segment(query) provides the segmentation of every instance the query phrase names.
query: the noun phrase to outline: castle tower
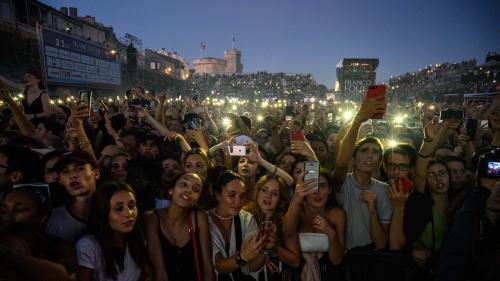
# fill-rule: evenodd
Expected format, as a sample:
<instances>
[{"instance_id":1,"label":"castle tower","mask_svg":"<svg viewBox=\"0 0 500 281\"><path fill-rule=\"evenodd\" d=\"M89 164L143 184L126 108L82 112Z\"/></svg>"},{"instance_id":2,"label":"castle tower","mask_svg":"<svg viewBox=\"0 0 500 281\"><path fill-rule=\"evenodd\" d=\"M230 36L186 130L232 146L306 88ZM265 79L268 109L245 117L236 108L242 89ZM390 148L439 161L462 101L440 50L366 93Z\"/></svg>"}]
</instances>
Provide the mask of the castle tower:
<instances>
[{"instance_id":1,"label":"castle tower","mask_svg":"<svg viewBox=\"0 0 500 281\"><path fill-rule=\"evenodd\" d=\"M224 53L224 58L226 62L226 74L233 74L242 73L243 67L241 63L241 51L235 48L227 50Z\"/></svg>"}]
</instances>

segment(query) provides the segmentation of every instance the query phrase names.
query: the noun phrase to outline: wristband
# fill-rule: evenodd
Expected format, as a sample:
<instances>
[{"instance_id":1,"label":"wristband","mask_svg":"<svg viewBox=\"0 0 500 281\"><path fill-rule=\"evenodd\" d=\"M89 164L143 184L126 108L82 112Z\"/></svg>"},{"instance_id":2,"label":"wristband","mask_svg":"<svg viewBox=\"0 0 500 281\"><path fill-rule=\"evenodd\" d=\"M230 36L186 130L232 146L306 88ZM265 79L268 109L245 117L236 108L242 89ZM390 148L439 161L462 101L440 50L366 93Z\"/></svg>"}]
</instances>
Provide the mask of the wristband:
<instances>
[{"instance_id":1,"label":"wristband","mask_svg":"<svg viewBox=\"0 0 500 281\"><path fill-rule=\"evenodd\" d=\"M276 164L273 172L270 177L273 178L276 174L278 167Z\"/></svg>"},{"instance_id":2,"label":"wristband","mask_svg":"<svg viewBox=\"0 0 500 281\"><path fill-rule=\"evenodd\" d=\"M235 258L237 263L239 267L241 267L245 266L248 262L242 258L240 253L239 251L235 254Z\"/></svg>"}]
</instances>

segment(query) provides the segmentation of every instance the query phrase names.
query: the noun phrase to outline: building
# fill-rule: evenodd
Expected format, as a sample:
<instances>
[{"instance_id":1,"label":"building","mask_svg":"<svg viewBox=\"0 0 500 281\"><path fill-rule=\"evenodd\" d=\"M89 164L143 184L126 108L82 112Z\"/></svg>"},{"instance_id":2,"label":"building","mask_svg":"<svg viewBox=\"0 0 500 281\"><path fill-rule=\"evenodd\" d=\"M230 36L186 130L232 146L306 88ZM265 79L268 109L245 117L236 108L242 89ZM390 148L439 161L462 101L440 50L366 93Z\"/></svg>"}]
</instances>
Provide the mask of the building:
<instances>
[{"instance_id":1,"label":"building","mask_svg":"<svg viewBox=\"0 0 500 281\"><path fill-rule=\"evenodd\" d=\"M335 84L335 92L342 98L346 99L361 100L363 95L367 90L369 86L375 84L376 78L376 70L379 64L379 59L349 58L345 58L337 64L336 69L337 80Z\"/></svg>"},{"instance_id":2,"label":"building","mask_svg":"<svg viewBox=\"0 0 500 281\"><path fill-rule=\"evenodd\" d=\"M224 53L224 58L226 62L226 73L229 74L238 74L242 73L243 67L241 63L241 51L237 49L233 48L234 49L226 50Z\"/></svg>"},{"instance_id":3,"label":"building","mask_svg":"<svg viewBox=\"0 0 500 281\"><path fill-rule=\"evenodd\" d=\"M200 75L207 74L211 75L216 74L224 74L228 75L235 74L239 74L243 72L243 66L241 62L241 51L234 48L224 51L224 59L211 57L200 58L193 60L194 73Z\"/></svg>"},{"instance_id":4,"label":"building","mask_svg":"<svg viewBox=\"0 0 500 281\"><path fill-rule=\"evenodd\" d=\"M42 63L39 54L39 49L36 26L42 26L46 29L55 31L73 38L77 38L82 42L87 42L106 50L106 53L114 58L121 63L125 62L126 58L126 53L118 50L125 50L124 46L117 38L111 27L107 27L100 23L96 22L95 18L90 16L79 17L77 8L69 7L64 7L56 9L38 1L30 0L23 1L3 0L0 3L0 34L3 41L2 51L0 53L0 59L3 63L0 67L0 72L10 76L15 79L22 76L23 71L36 67L40 67Z\"/></svg>"},{"instance_id":5,"label":"building","mask_svg":"<svg viewBox=\"0 0 500 281\"><path fill-rule=\"evenodd\" d=\"M165 55L166 50L156 52L150 49L146 49L144 53L146 69L157 73L161 73L169 76L176 79L187 79L189 75L189 68L187 68L187 78L186 75L186 67L183 61L179 59L169 55Z\"/></svg>"},{"instance_id":6,"label":"building","mask_svg":"<svg viewBox=\"0 0 500 281\"><path fill-rule=\"evenodd\" d=\"M177 60L181 63L180 70L180 77L185 80L188 79L190 74L189 63L185 58L181 56L176 52L175 51L171 52L168 51L164 48L163 48L156 53L158 53L162 55L164 55Z\"/></svg>"}]
</instances>

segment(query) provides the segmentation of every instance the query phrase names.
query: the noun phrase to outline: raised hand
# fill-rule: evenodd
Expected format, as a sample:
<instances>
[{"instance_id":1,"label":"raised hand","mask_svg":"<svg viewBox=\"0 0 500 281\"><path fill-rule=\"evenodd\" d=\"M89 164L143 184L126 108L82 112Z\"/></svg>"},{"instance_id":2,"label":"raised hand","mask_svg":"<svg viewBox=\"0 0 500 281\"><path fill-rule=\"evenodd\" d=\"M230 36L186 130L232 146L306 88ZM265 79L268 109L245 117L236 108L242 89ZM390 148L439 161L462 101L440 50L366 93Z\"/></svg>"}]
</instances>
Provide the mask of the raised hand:
<instances>
[{"instance_id":1,"label":"raised hand","mask_svg":"<svg viewBox=\"0 0 500 281\"><path fill-rule=\"evenodd\" d=\"M370 97L372 98L365 97L357 114L356 115L355 120L360 121L358 122L363 122L369 119L373 116L377 114L381 114L385 113L387 106L386 99L385 101L385 96L381 95L382 96Z\"/></svg>"},{"instance_id":2,"label":"raised hand","mask_svg":"<svg viewBox=\"0 0 500 281\"><path fill-rule=\"evenodd\" d=\"M309 159L312 159L317 160L316 156L309 143L305 141L296 140L292 140L294 141L291 141L291 151L292 153L302 155Z\"/></svg>"},{"instance_id":3,"label":"raised hand","mask_svg":"<svg viewBox=\"0 0 500 281\"><path fill-rule=\"evenodd\" d=\"M258 144L254 142L244 145L249 149L250 149L250 153L249 157L253 162L257 163L261 163L262 159L258 148Z\"/></svg>"},{"instance_id":4,"label":"raised hand","mask_svg":"<svg viewBox=\"0 0 500 281\"><path fill-rule=\"evenodd\" d=\"M302 202L304 198L305 197L310 194L315 193L316 191L315 187L319 186L318 185L318 180L316 179L311 179L304 181L303 180L304 177L307 172L303 171L298 177L297 181L294 195L291 201L295 200L299 202Z\"/></svg>"}]
</instances>

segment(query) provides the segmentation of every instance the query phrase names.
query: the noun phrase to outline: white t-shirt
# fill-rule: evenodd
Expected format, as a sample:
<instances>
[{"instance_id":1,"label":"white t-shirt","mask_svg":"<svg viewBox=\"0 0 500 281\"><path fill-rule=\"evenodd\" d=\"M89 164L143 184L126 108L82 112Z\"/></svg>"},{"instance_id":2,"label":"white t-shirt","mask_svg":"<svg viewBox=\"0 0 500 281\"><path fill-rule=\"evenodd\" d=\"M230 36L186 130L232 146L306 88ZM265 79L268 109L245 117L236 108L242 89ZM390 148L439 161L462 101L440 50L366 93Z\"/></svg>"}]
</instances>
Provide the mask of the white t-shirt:
<instances>
[{"instance_id":1,"label":"white t-shirt","mask_svg":"<svg viewBox=\"0 0 500 281\"><path fill-rule=\"evenodd\" d=\"M214 270L218 280L218 273L215 267L215 256L220 253L223 258L226 258L232 256L237 252L236 245L235 229L234 218L231 226L231 230L229 251L229 255L226 254L225 247L225 241L223 236L219 229L213 220L210 214L213 210L209 210L208 219L213 250L212 255L213 253L212 261L214 265ZM239 213L241 224L242 232L242 241L245 241L248 237L256 232L257 228L257 224L251 213L241 210ZM242 268L242 273L249 274L257 280L258 280L258 272L253 273L249 273L248 265Z\"/></svg>"},{"instance_id":2,"label":"white t-shirt","mask_svg":"<svg viewBox=\"0 0 500 281\"><path fill-rule=\"evenodd\" d=\"M141 276L141 270L137 265L130 255L128 247L126 248L124 260L124 267L115 280L108 279L105 272L105 264L103 255L99 244L95 237L91 235L85 235L76 243L76 252L78 265L93 270L92 280L97 281L137 281Z\"/></svg>"},{"instance_id":3,"label":"white t-shirt","mask_svg":"<svg viewBox=\"0 0 500 281\"><path fill-rule=\"evenodd\" d=\"M81 220L76 217L68 210L67 206L59 206L61 207L54 208L51 213L47 222L45 231L49 235L60 238L66 241L74 242L78 240L84 232L86 227L86 222Z\"/></svg>"}]
</instances>

